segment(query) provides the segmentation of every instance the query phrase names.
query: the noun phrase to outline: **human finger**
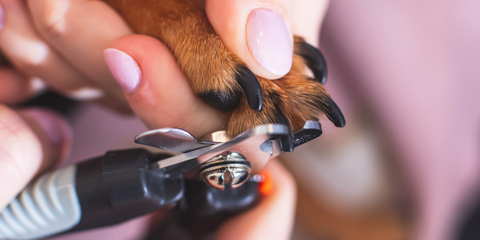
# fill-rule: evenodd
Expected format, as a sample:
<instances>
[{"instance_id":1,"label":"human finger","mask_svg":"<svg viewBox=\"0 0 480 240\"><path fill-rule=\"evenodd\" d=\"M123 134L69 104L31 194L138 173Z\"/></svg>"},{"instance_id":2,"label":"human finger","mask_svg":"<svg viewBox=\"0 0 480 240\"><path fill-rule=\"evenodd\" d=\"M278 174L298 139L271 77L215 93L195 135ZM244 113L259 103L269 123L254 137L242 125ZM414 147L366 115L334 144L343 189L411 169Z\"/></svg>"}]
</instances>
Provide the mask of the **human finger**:
<instances>
[{"instance_id":1,"label":"human finger","mask_svg":"<svg viewBox=\"0 0 480 240\"><path fill-rule=\"evenodd\" d=\"M293 33L304 38L306 42L316 47L319 47L319 40L321 27L329 4L329 0L295 0L292 9L292 25Z\"/></svg>"},{"instance_id":2,"label":"human finger","mask_svg":"<svg viewBox=\"0 0 480 240\"><path fill-rule=\"evenodd\" d=\"M102 1L94 0L29 0L28 3L33 20L37 30L43 38L74 66L87 76L97 85L114 96L117 99L123 99L122 91L108 70L103 58L103 51L116 39L122 36L132 33L127 25L115 11Z\"/></svg>"},{"instance_id":3,"label":"human finger","mask_svg":"<svg viewBox=\"0 0 480 240\"><path fill-rule=\"evenodd\" d=\"M0 106L0 188L3 192L0 196L0 209L7 205L10 200L17 195L31 179L36 174L56 164L61 160L65 158L69 151L71 142L71 133L69 127L63 118L56 114L50 111L38 109L23 110L18 113L1 104Z\"/></svg>"},{"instance_id":4,"label":"human finger","mask_svg":"<svg viewBox=\"0 0 480 240\"><path fill-rule=\"evenodd\" d=\"M207 0L206 5L206 12L210 22L222 41L228 49L242 59L253 72L258 75L270 79L277 79L289 72L292 64L292 48L293 44L292 23L292 16L291 9L292 1L288 0Z\"/></svg>"},{"instance_id":5,"label":"human finger","mask_svg":"<svg viewBox=\"0 0 480 240\"><path fill-rule=\"evenodd\" d=\"M200 137L207 133L225 128L227 117L223 113L207 104L194 94L188 82L178 66L174 57L164 44L154 38L142 35L129 35L120 38L113 42L109 49L105 50L105 59L109 67L119 84L124 89L125 95L130 105L136 114L149 128L174 127L187 130L195 136Z\"/></svg>"},{"instance_id":6,"label":"human finger","mask_svg":"<svg viewBox=\"0 0 480 240\"><path fill-rule=\"evenodd\" d=\"M264 169L270 177L271 184L271 191L265 194L262 198L259 204L252 209L224 223L219 229L216 236L220 240L227 240L262 239L289 239L293 228L294 214L296 199L296 188L294 180L290 173L275 159L271 159Z\"/></svg>"},{"instance_id":7,"label":"human finger","mask_svg":"<svg viewBox=\"0 0 480 240\"><path fill-rule=\"evenodd\" d=\"M0 67L0 103L5 104L14 104L19 103L25 101L46 88L45 84L41 79L34 77L28 77L8 67Z\"/></svg>"},{"instance_id":8,"label":"human finger","mask_svg":"<svg viewBox=\"0 0 480 240\"><path fill-rule=\"evenodd\" d=\"M3 27L0 32L0 47L3 53L15 67L27 75L36 76L45 80L47 84L57 91L71 97L84 100L101 97L101 92L79 72L71 66L47 44L43 40L35 31L32 24L24 1L10 0L1 0L0 2L5 14Z\"/></svg>"}]
</instances>

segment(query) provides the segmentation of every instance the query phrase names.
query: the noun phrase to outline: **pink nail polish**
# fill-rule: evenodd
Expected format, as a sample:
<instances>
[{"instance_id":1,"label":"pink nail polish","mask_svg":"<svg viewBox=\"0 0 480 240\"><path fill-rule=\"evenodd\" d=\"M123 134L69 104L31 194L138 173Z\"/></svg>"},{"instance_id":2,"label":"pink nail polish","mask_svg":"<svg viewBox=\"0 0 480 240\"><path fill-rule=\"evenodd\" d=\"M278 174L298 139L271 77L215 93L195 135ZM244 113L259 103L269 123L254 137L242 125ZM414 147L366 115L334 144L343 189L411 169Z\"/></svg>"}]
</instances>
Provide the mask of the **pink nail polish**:
<instances>
[{"instance_id":1,"label":"pink nail polish","mask_svg":"<svg viewBox=\"0 0 480 240\"><path fill-rule=\"evenodd\" d=\"M61 166L65 161L70 154L72 138L73 138L73 132L71 127L63 117L57 113L51 110L39 108L29 108L20 112L30 117L37 122L38 126L42 129L50 141L52 145L58 147L59 154L56 160L55 168Z\"/></svg>"},{"instance_id":2,"label":"pink nail polish","mask_svg":"<svg viewBox=\"0 0 480 240\"><path fill-rule=\"evenodd\" d=\"M0 30L3 29L5 20L5 14L3 8L3 7L0 3Z\"/></svg>"},{"instance_id":3,"label":"pink nail polish","mask_svg":"<svg viewBox=\"0 0 480 240\"><path fill-rule=\"evenodd\" d=\"M276 75L282 76L289 72L292 64L292 47L289 33L286 24L280 15L273 11L265 9L256 9L250 14L246 29L247 35L247 42L250 52L259 64L266 70Z\"/></svg>"},{"instance_id":4,"label":"pink nail polish","mask_svg":"<svg viewBox=\"0 0 480 240\"><path fill-rule=\"evenodd\" d=\"M66 142L70 140L72 134L70 127L66 123L62 116L61 116L55 112L45 109L41 109L33 108L31 109L23 110L22 113L27 115L34 119L43 130L53 145L59 146Z\"/></svg>"},{"instance_id":5,"label":"pink nail polish","mask_svg":"<svg viewBox=\"0 0 480 240\"><path fill-rule=\"evenodd\" d=\"M130 93L136 88L140 81L141 77L141 72L139 67L136 61L129 55L122 51L113 48L109 48L104 51L104 57L107 64L111 72L119 84L126 92Z\"/></svg>"}]
</instances>

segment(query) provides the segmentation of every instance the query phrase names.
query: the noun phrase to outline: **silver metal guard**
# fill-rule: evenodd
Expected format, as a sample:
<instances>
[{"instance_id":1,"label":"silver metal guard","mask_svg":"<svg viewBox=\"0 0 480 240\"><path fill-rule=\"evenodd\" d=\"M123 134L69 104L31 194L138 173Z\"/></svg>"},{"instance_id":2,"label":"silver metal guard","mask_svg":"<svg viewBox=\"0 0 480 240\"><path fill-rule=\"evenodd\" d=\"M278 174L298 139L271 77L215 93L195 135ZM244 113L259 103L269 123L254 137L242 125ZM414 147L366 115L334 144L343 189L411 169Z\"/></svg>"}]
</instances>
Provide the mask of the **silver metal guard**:
<instances>
[{"instance_id":1,"label":"silver metal guard","mask_svg":"<svg viewBox=\"0 0 480 240\"><path fill-rule=\"evenodd\" d=\"M280 149L280 144L277 139L291 134L289 129L286 125L280 124L268 124L255 127L240 134L229 141L217 143L197 141L191 134L183 130L172 128L166 128L149 131L138 135L135 139L136 143L147 145L170 151L183 151L184 153L152 164L151 167L154 169L169 167L180 163L192 160L196 164L188 164L189 168L184 170L185 173L192 168L191 165L200 165L216 156L228 151L236 152L244 156L251 163L252 173L254 174L264 167L269 159L282 153Z\"/></svg>"}]
</instances>

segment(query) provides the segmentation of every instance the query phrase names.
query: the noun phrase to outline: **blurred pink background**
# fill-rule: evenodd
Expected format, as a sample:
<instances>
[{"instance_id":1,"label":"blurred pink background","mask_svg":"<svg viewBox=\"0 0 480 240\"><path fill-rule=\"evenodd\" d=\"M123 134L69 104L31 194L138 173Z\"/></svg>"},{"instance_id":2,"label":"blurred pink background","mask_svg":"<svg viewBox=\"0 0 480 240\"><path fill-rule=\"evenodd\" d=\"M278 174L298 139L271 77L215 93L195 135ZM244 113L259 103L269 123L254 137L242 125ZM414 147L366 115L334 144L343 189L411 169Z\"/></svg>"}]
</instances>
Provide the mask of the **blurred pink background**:
<instances>
[{"instance_id":1,"label":"blurred pink background","mask_svg":"<svg viewBox=\"0 0 480 240\"><path fill-rule=\"evenodd\" d=\"M364 113L357 109L364 109L375 119L379 129L385 134L390 145L399 162L408 185L412 188L415 205L417 239L426 240L451 239L458 218L462 216L466 205L477 192L480 173L479 137L480 123L480 0L457 0L421 1L417 0L395 1L336 0L331 2L321 34L321 49L325 52L331 74L327 86L346 112L347 125Z\"/></svg>"}]
</instances>

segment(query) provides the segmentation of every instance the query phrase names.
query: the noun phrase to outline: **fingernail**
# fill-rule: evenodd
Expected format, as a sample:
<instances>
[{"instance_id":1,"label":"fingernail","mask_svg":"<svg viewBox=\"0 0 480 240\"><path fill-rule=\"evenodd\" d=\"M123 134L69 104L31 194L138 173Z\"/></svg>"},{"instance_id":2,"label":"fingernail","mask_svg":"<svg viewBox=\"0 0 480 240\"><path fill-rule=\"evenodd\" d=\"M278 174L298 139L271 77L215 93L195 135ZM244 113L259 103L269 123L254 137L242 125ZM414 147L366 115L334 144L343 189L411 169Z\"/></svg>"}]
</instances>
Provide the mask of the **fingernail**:
<instances>
[{"instance_id":1,"label":"fingernail","mask_svg":"<svg viewBox=\"0 0 480 240\"><path fill-rule=\"evenodd\" d=\"M0 3L0 30L3 29L5 20L5 14L3 8L3 7Z\"/></svg>"},{"instance_id":2,"label":"fingernail","mask_svg":"<svg viewBox=\"0 0 480 240\"><path fill-rule=\"evenodd\" d=\"M289 72L292 64L292 47L289 33L286 24L280 15L273 11L265 9L256 9L250 14L246 29L247 35L247 42L250 52L259 64L267 71L276 75L282 76Z\"/></svg>"},{"instance_id":3,"label":"fingernail","mask_svg":"<svg viewBox=\"0 0 480 240\"><path fill-rule=\"evenodd\" d=\"M104 51L104 57L107 64L112 74L119 84L126 92L130 93L136 88L140 81L141 77L141 72L139 67L137 63L131 56L124 52L113 48L109 48Z\"/></svg>"},{"instance_id":4,"label":"fingernail","mask_svg":"<svg viewBox=\"0 0 480 240\"><path fill-rule=\"evenodd\" d=\"M62 116L50 110L33 108L32 109L22 110L21 112L34 119L45 133L48 138L53 145L63 145L65 142L70 140L72 133L70 127L66 123Z\"/></svg>"},{"instance_id":5,"label":"fingernail","mask_svg":"<svg viewBox=\"0 0 480 240\"><path fill-rule=\"evenodd\" d=\"M55 164L51 166L52 162L46 162L44 167L52 167L57 168L64 164L70 153L73 134L72 128L70 126L62 116L52 110L36 108L31 108L20 111L23 115L30 118L37 123L37 126L39 126L54 148L56 148L57 155L51 159L55 160Z\"/></svg>"}]
</instances>

